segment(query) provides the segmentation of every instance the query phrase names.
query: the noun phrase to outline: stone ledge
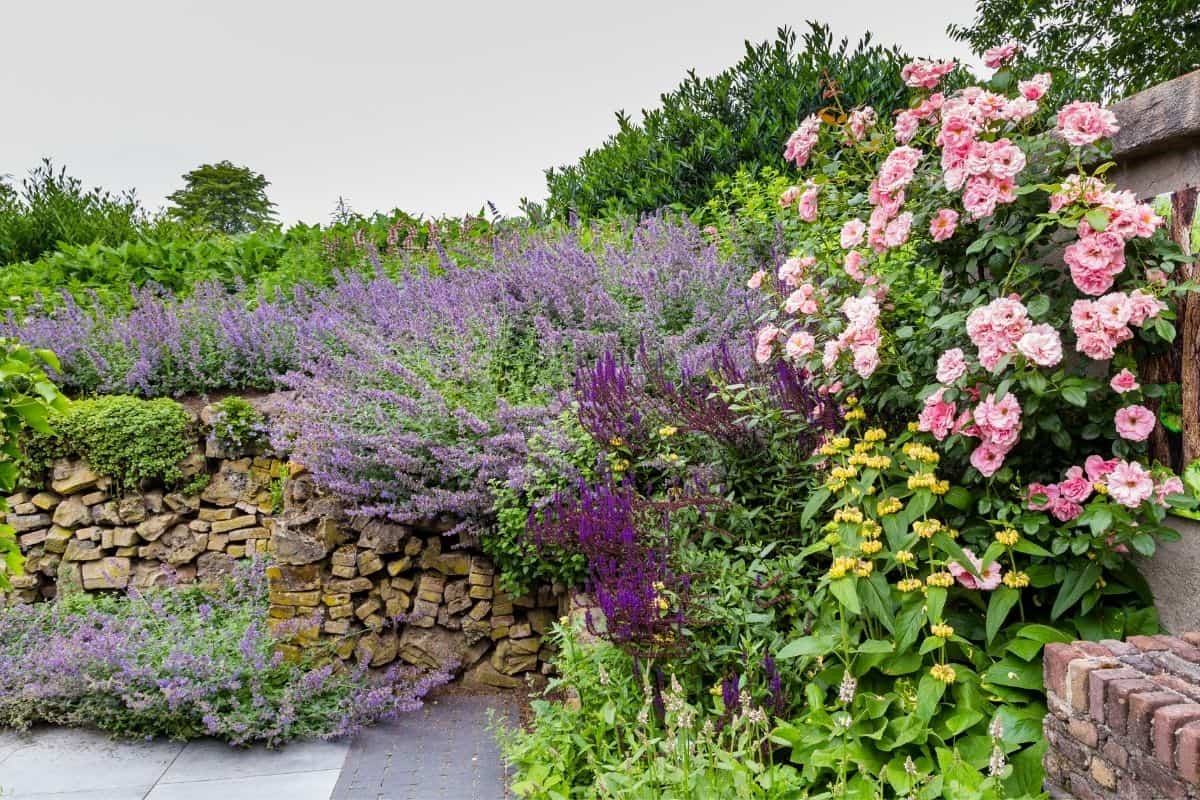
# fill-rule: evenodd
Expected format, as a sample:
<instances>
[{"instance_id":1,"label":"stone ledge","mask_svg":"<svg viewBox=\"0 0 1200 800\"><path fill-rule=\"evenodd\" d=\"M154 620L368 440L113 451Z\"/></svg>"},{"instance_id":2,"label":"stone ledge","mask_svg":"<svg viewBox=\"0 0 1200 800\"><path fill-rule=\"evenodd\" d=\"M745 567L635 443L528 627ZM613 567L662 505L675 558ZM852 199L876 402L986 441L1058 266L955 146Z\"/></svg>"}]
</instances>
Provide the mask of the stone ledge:
<instances>
[{"instance_id":1,"label":"stone ledge","mask_svg":"<svg viewBox=\"0 0 1200 800\"><path fill-rule=\"evenodd\" d=\"M1043 723L1048 746L1045 758L1046 788L1052 797L1085 800L1163 799L1200 800L1200 634L1190 633L1180 637L1165 635L1129 637L1127 641L1052 643L1045 647L1044 667L1050 712Z\"/></svg>"}]
</instances>

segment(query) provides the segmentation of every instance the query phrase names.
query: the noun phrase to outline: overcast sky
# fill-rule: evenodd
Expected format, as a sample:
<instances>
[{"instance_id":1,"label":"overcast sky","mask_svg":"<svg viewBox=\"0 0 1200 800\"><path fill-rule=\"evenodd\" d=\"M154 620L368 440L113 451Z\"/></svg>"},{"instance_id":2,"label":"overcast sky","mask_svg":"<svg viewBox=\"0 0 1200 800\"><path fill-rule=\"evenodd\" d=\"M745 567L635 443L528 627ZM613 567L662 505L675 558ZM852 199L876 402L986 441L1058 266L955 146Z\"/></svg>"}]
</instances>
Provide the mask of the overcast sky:
<instances>
[{"instance_id":1,"label":"overcast sky","mask_svg":"<svg viewBox=\"0 0 1200 800\"><path fill-rule=\"evenodd\" d=\"M339 195L362 212L397 207L430 215L476 210L488 199L512 213L520 197L544 198L543 168L572 161L614 131L614 110L637 112L677 85L689 67L708 76L736 62L745 41L772 38L778 25L802 26L808 17L826 21L837 34L856 38L869 27L882 43L898 43L912 53L970 58L964 47L946 38L945 25L972 19L973 0L786 0L671 0L452 2L261 0L39 0L27 2L0 1L0 88L4 101L0 138L0 172L20 177L47 155L87 182L114 189L135 187L146 206L159 208L187 169L224 158L265 173L282 220L326 221Z\"/></svg>"}]
</instances>

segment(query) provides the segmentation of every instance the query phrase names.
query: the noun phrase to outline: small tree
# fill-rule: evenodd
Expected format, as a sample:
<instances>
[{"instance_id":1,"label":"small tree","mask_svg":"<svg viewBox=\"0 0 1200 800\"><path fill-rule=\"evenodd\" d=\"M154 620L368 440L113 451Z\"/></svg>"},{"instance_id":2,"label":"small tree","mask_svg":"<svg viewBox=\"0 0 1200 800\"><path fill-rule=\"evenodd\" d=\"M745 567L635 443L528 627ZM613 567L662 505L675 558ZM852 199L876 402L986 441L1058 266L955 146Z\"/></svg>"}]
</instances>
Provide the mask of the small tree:
<instances>
[{"instance_id":1,"label":"small tree","mask_svg":"<svg viewBox=\"0 0 1200 800\"><path fill-rule=\"evenodd\" d=\"M226 159L214 164L205 164L183 175L185 187L171 194L168 199L175 206L168 211L170 216L186 221L197 223L226 234L244 233L275 221L274 204L267 198L266 189L270 184L264 175L256 173L247 167L235 165Z\"/></svg>"},{"instance_id":2,"label":"small tree","mask_svg":"<svg viewBox=\"0 0 1200 800\"><path fill-rule=\"evenodd\" d=\"M1025 45L1027 55L1035 62L1056 69L1056 84L1075 82L1070 91L1077 95L1097 94L1110 101L1137 92L1200 67L1200 5L1194 0L977 0L975 21L969 26L949 25L948 32L953 39L967 42L978 53L1013 39Z\"/></svg>"}]
</instances>

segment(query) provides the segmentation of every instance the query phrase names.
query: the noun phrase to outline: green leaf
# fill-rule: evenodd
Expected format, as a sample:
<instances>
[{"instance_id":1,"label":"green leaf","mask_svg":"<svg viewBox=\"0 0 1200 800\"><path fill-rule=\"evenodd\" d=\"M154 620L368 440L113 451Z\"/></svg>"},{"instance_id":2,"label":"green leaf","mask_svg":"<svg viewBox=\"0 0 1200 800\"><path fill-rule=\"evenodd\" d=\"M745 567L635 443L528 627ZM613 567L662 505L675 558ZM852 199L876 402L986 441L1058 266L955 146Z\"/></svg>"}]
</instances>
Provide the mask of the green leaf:
<instances>
[{"instance_id":1,"label":"green leaf","mask_svg":"<svg viewBox=\"0 0 1200 800\"><path fill-rule=\"evenodd\" d=\"M821 508L830 496L830 491L822 487L811 495L803 510L801 518L801 527L806 526Z\"/></svg>"},{"instance_id":2,"label":"green leaf","mask_svg":"<svg viewBox=\"0 0 1200 800\"><path fill-rule=\"evenodd\" d=\"M942 499L950 505L964 511L968 511L972 504L972 496L969 490L960 486L954 486Z\"/></svg>"},{"instance_id":3,"label":"green leaf","mask_svg":"<svg viewBox=\"0 0 1200 800\"><path fill-rule=\"evenodd\" d=\"M832 580L830 584L831 591L846 610L855 615L861 614L861 607L855 581L849 577Z\"/></svg>"},{"instance_id":4,"label":"green leaf","mask_svg":"<svg viewBox=\"0 0 1200 800\"><path fill-rule=\"evenodd\" d=\"M938 705L946 690L948 685L927 674L921 679L918 689L915 715L921 719L927 721L936 713Z\"/></svg>"},{"instance_id":5,"label":"green leaf","mask_svg":"<svg viewBox=\"0 0 1200 800\"><path fill-rule=\"evenodd\" d=\"M833 652L837 643L833 636L817 635L804 637L791 641L778 652L775 657L779 660L785 660L803 656L808 657L823 656Z\"/></svg>"},{"instance_id":6,"label":"green leaf","mask_svg":"<svg viewBox=\"0 0 1200 800\"><path fill-rule=\"evenodd\" d=\"M1088 224L1095 232L1103 232L1109 223L1109 214L1104 208L1096 208L1087 212L1084 217Z\"/></svg>"},{"instance_id":7,"label":"green leaf","mask_svg":"<svg viewBox=\"0 0 1200 800\"><path fill-rule=\"evenodd\" d=\"M994 590L989 601L986 619L986 641L990 645L1013 607L1019 601L1020 593L1015 589L1003 586Z\"/></svg>"},{"instance_id":8,"label":"green leaf","mask_svg":"<svg viewBox=\"0 0 1200 800\"><path fill-rule=\"evenodd\" d=\"M1072 606L1088 591L1094 586L1101 573L1101 566L1096 563L1090 563L1082 569L1074 567L1069 570L1051 610L1051 618L1056 619Z\"/></svg>"},{"instance_id":9,"label":"green leaf","mask_svg":"<svg viewBox=\"0 0 1200 800\"><path fill-rule=\"evenodd\" d=\"M1061 396L1066 402L1079 407L1087 407L1087 393L1082 389L1075 386L1064 386L1061 390Z\"/></svg>"}]
</instances>

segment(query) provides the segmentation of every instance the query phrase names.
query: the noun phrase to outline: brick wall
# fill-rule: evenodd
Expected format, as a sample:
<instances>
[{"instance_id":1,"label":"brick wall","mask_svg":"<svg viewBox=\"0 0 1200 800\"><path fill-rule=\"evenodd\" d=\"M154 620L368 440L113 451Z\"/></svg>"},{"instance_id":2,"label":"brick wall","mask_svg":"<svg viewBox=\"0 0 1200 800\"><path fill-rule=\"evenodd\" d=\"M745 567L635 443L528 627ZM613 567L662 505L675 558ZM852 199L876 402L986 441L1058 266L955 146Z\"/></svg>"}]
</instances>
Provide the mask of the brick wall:
<instances>
[{"instance_id":1,"label":"brick wall","mask_svg":"<svg viewBox=\"0 0 1200 800\"><path fill-rule=\"evenodd\" d=\"M1124 642L1111 640L1047 645L1044 660L1049 712L1044 723L1048 749L1045 759L1047 789L1052 797L1085 800L1190 800L1200 799L1200 634L1190 633L1180 638L1169 636L1135 636Z\"/></svg>"}]
</instances>

